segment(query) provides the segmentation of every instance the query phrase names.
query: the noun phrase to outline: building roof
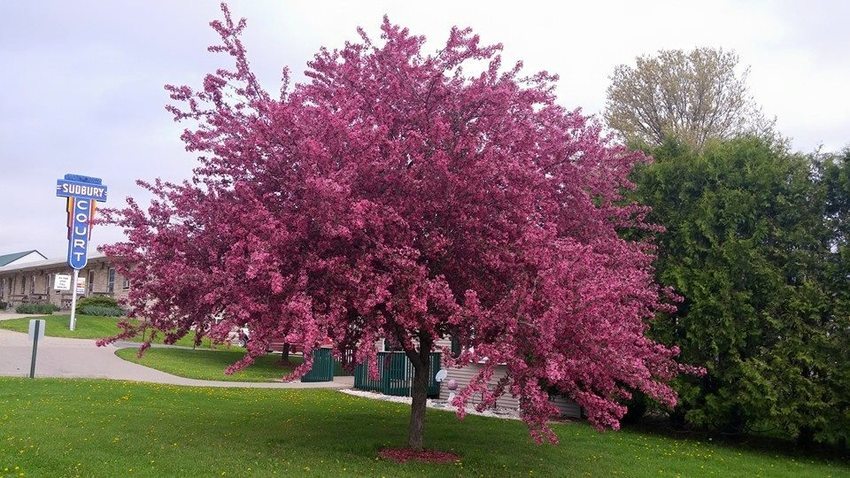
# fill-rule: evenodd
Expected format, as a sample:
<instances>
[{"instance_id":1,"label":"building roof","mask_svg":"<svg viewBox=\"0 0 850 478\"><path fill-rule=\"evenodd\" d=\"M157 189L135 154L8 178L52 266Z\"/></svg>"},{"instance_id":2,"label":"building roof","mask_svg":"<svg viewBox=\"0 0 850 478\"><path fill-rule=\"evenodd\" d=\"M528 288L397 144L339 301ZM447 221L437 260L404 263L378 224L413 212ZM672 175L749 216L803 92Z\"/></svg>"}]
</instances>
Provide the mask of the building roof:
<instances>
[{"instance_id":1,"label":"building roof","mask_svg":"<svg viewBox=\"0 0 850 478\"><path fill-rule=\"evenodd\" d=\"M18 252L4 255L0 255L0 267L5 266L34 252L41 256L44 260L46 257L42 254L36 250L27 250L29 251Z\"/></svg>"},{"instance_id":2,"label":"building roof","mask_svg":"<svg viewBox=\"0 0 850 478\"><path fill-rule=\"evenodd\" d=\"M67 258L61 259L48 259L18 264L13 264L5 266L0 266L0 273L15 271L35 270L47 267L51 267L67 265ZM88 262L100 262L107 259L105 255L98 253L94 253L89 255L88 256Z\"/></svg>"}]
</instances>

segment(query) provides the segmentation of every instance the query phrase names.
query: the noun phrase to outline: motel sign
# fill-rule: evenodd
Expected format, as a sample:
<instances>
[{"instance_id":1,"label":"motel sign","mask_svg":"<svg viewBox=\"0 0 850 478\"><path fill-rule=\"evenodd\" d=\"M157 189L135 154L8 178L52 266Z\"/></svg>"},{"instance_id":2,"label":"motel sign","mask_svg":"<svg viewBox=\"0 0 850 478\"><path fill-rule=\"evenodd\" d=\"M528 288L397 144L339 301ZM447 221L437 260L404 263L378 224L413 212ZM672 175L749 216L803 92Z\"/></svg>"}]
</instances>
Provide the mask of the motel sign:
<instances>
[{"instance_id":1,"label":"motel sign","mask_svg":"<svg viewBox=\"0 0 850 478\"><path fill-rule=\"evenodd\" d=\"M94 215L97 202L105 202L107 197L107 187L103 185L102 179L73 174L66 174L63 179L58 179L56 185L56 196L66 198L68 237L68 263L73 270L73 285L71 311L69 329L75 331L77 293L85 293L85 288L78 290L79 271L87 265L87 249L90 238Z\"/></svg>"},{"instance_id":2,"label":"motel sign","mask_svg":"<svg viewBox=\"0 0 850 478\"><path fill-rule=\"evenodd\" d=\"M87 263L87 248L90 238L96 203L106 201L107 195L107 187L102 184L102 179L73 174L66 174L63 179L58 179L56 186L56 197L66 197L68 237L69 242L68 249L68 264L76 271L83 269Z\"/></svg>"}]
</instances>

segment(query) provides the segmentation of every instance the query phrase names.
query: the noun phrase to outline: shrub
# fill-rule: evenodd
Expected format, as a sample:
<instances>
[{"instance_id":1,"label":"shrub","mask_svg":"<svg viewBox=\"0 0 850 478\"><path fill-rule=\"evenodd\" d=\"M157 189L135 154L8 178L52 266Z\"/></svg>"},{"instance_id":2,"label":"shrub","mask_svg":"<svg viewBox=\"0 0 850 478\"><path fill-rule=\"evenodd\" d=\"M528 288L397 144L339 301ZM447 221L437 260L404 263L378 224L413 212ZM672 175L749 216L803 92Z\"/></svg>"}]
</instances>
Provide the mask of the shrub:
<instances>
[{"instance_id":1,"label":"shrub","mask_svg":"<svg viewBox=\"0 0 850 478\"><path fill-rule=\"evenodd\" d=\"M8 303L4 301L0 301L0 310L4 310L8 307Z\"/></svg>"},{"instance_id":2,"label":"shrub","mask_svg":"<svg viewBox=\"0 0 850 478\"><path fill-rule=\"evenodd\" d=\"M124 315L124 311L120 308L116 307L93 305L86 305L82 307L83 308L78 307L78 313L80 314L97 316L112 317L118 317Z\"/></svg>"},{"instance_id":3,"label":"shrub","mask_svg":"<svg viewBox=\"0 0 850 478\"><path fill-rule=\"evenodd\" d=\"M54 312L60 309L52 303L29 303L27 304L21 304L15 308L16 313L27 314L43 314L50 315Z\"/></svg>"},{"instance_id":4,"label":"shrub","mask_svg":"<svg viewBox=\"0 0 850 478\"><path fill-rule=\"evenodd\" d=\"M110 296L104 296L96 295L79 299L76 304L76 312L79 314L83 314L83 308L90 306L116 308L120 309L116 300ZM90 314L94 316L99 314Z\"/></svg>"}]
</instances>

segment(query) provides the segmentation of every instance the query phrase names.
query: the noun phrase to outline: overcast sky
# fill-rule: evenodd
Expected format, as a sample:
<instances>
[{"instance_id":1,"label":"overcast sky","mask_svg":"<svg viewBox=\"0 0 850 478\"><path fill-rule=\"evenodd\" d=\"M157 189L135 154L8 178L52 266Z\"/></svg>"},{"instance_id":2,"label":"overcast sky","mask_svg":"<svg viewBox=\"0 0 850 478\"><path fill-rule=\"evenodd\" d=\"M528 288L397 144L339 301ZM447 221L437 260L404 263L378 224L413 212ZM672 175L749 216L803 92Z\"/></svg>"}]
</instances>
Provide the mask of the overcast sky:
<instances>
[{"instance_id":1,"label":"overcast sky","mask_svg":"<svg viewBox=\"0 0 850 478\"><path fill-rule=\"evenodd\" d=\"M470 26L487 42L503 42L506 60L523 59L528 70L544 69L560 74L559 97L563 105L597 115L604 105L608 78L615 66L661 49L706 46L737 50L744 66L750 66L750 91L768 116L777 116L779 131L792 138L794 149L809 152L820 146L834 152L850 144L850 2L841 1L626 1L560 2L505 1L339 2L231 1L233 15L249 19L245 42L255 69L268 89L277 92L280 69L288 64L299 81L306 63L321 46L340 47L346 39L355 39L358 24L375 34L384 14L429 39L434 50L445 40L451 25ZM168 99L162 87L166 83L198 85L204 73L226 64L223 56L207 53L205 47L216 40L207 22L219 16L217 2L149 0L129 1L0 1L0 200L0 254L36 248L52 259L66 255L64 202L54 196L56 179L69 172L101 177L109 188L109 205L118 206L128 194L145 200L134 180L159 177L174 180L188 177L195 161L179 141L180 128L162 108ZM122 232L104 227L94 230L92 246L121 239Z\"/></svg>"}]
</instances>

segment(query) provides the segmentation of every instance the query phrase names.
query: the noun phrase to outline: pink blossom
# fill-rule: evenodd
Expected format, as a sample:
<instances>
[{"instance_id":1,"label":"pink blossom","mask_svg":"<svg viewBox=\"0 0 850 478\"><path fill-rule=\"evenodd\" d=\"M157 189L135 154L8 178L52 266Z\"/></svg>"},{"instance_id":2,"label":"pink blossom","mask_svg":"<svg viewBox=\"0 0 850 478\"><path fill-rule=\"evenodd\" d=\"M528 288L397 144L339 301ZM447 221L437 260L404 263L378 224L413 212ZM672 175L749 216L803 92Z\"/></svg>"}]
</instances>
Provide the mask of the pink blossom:
<instances>
[{"instance_id":1,"label":"pink blossom","mask_svg":"<svg viewBox=\"0 0 850 478\"><path fill-rule=\"evenodd\" d=\"M133 315L142 317L170 343L194 329L203 331L218 318L224 319L207 333L221 340L229 327L247 325L253 333L246 357L227 370L233 373L265 353L265 344L277 336L304 348L306 357L329 336L338 359L353 351L353 363L368 363L375 374L375 340L391 336L410 354L441 337L456 336L465 350L453 365L488 360L478 376L453 401L462 407L476 394L483 395L482 407L492 406L501 393L518 395L522 416L536 440L557 441L545 422L557 413L549 401L550 392L563 393L585 408L589 420L599 428L617 428L626 408L619 403L637 389L672 407L677 397L667 383L679 373L674 351L646 338L647 323L656 313L671 310L674 297L653 282L653 244L623 239L623 229L660 230L645 221L648 208L626 202L621 192L632 187L627 174L646 157L609 141L596 122L555 102L555 77L546 73L524 76L520 64L507 71L501 67L500 45L484 45L469 29L453 29L446 44L433 55L423 51L424 39L384 19L380 42L366 37L339 50L321 49L307 66L307 82L285 89L277 100L262 89L251 71L239 36L246 23L234 23L224 7L225 20L211 23L223 40L209 50L231 55L235 66L208 74L201 90L168 86L175 119L189 124L181 138L200 161L191 179L180 184L139 182L157 198L145 210L130 198L126 209L106 211L107 220L125 228L128 240L102 248L133 283L128 304ZM493 390L486 383L501 362L508 373ZM296 378L310 369L309 359L287 378Z\"/></svg>"}]
</instances>

